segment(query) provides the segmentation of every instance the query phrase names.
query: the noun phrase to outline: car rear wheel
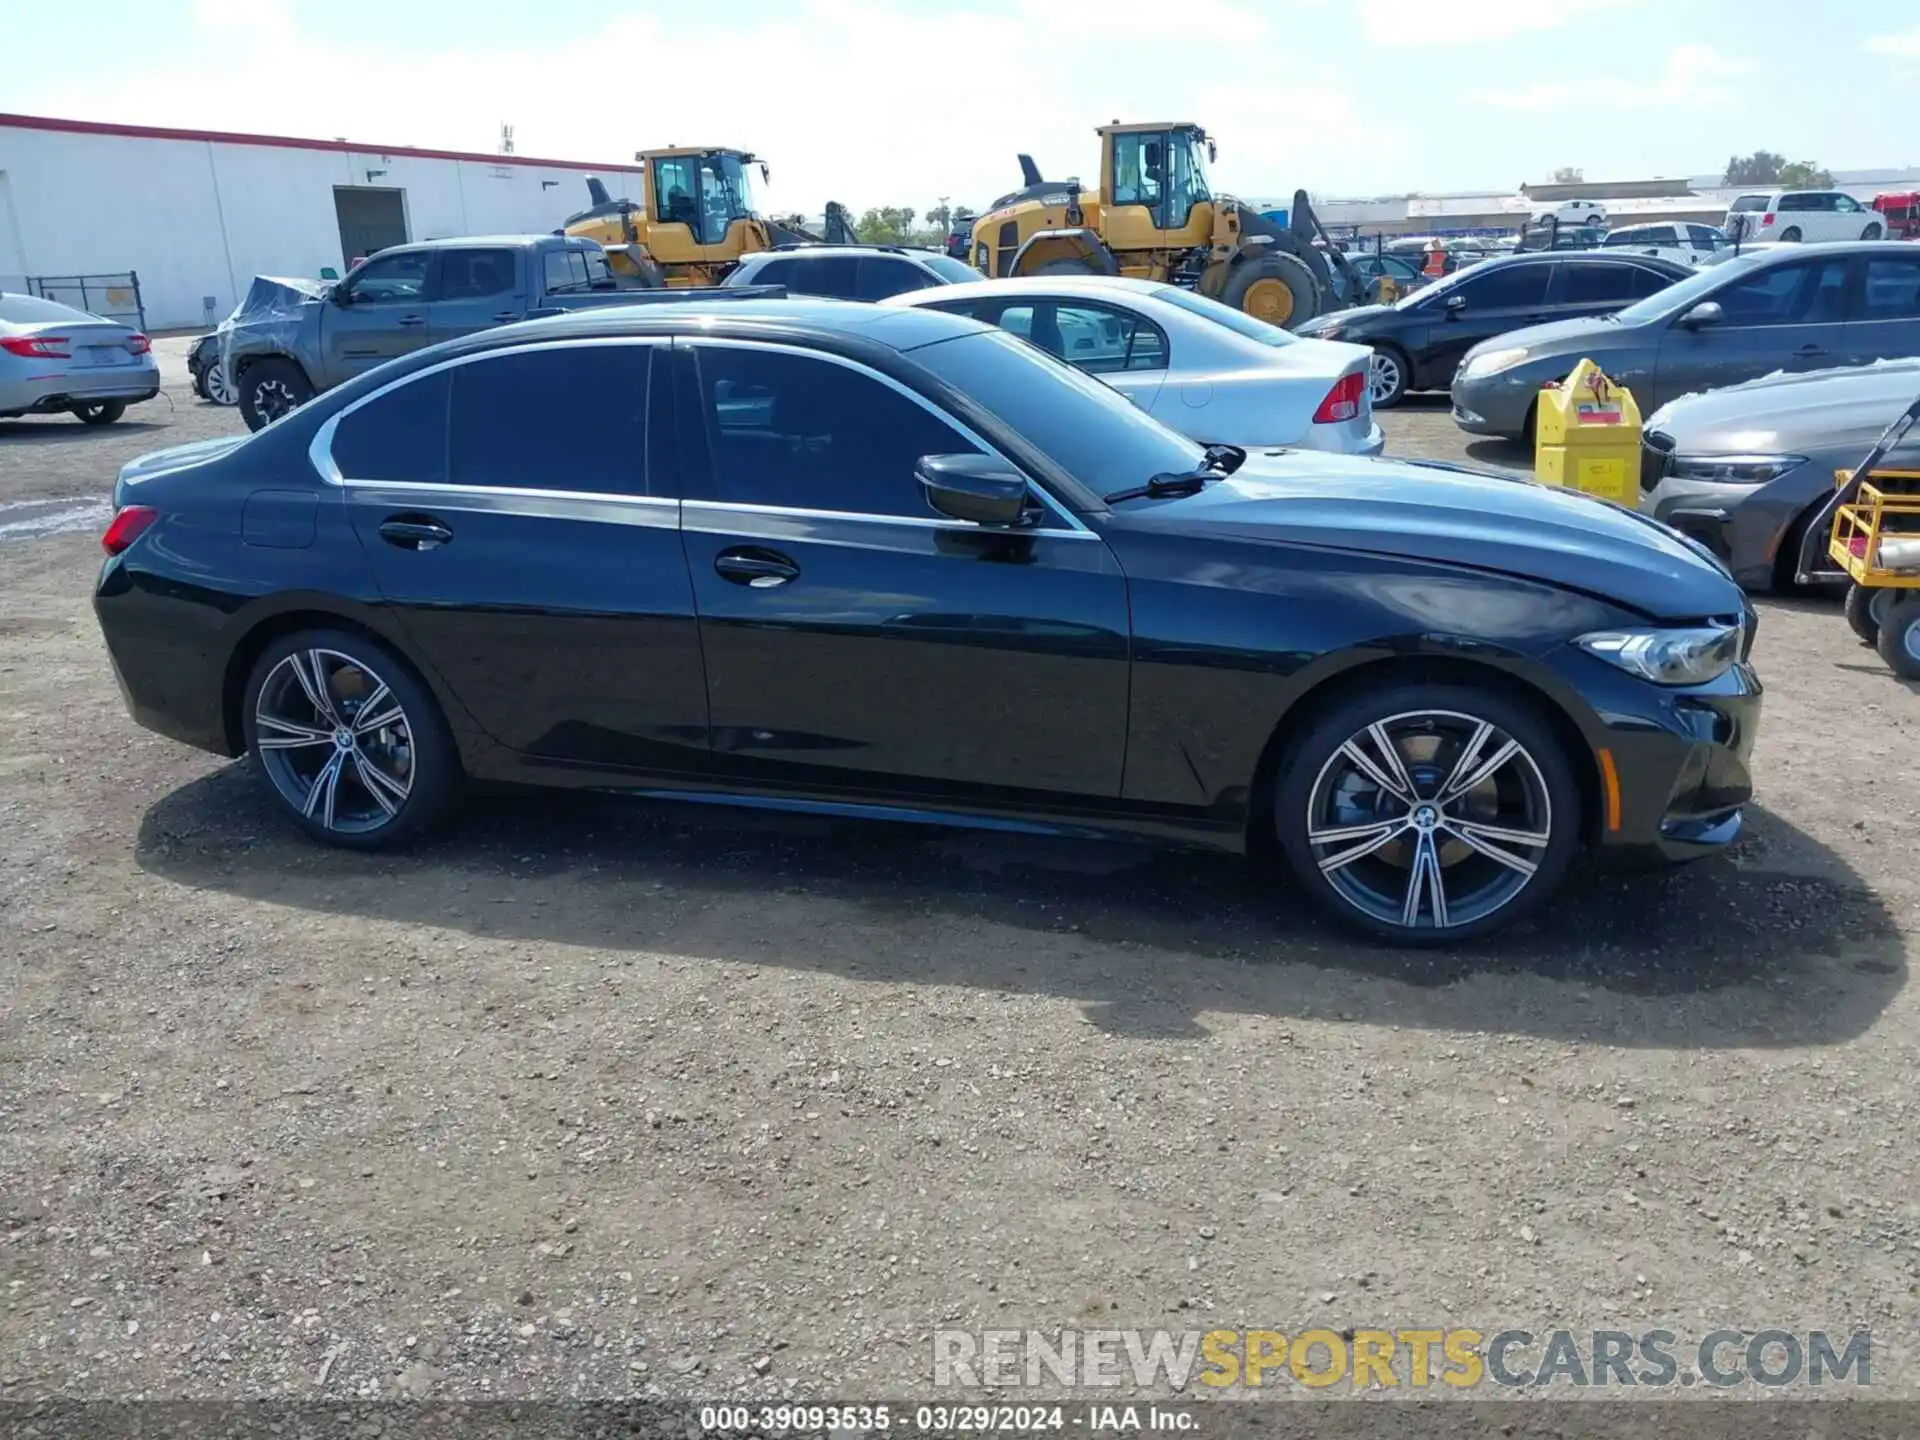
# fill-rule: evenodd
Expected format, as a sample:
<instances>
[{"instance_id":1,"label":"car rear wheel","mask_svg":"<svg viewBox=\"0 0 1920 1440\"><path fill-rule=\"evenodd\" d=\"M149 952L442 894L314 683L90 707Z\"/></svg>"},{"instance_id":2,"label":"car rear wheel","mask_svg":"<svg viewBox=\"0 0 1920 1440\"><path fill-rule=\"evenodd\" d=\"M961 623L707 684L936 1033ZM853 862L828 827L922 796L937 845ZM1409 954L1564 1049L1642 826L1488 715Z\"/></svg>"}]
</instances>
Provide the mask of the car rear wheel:
<instances>
[{"instance_id":1,"label":"car rear wheel","mask_svg":"<svg viewBox=\"0 0 1920 1440\"><path fill-rule=\"evenodd\" d=\"M1371 406L1376 410L1391 408L1398 405L1405 395L1408 382L1407 363L1398 352L1386 347L1374 348L1369 364L1368 383Z\"/></svg>"},{"instance_id":2,"label":"car rear wheel","mask_svg":"<svg viewBox=\"0 0 1920 1440\"><path fill-rule=\"evenodd\" d=\"M245 694L243 714L248 752L286 814L307 834L331 844L365 850L389 848L421 833L442 816L456 794L460 772L443 718L433 696L400 658L359 634L316 629L291 635L271 643L254 664Z\"/></svg>"},{"instance_id":3,"label":"car rear wheel","mask_svg":"<svg viewBox=\"0 0 1920 1440\"><path fill-rule=\"evenodd\" d=\"M1802 240L1802 231L1797 227L1789 227L1780 234L1781 242L1794 243Z\"/></svg>"},{"instance_id":4,"label":"car rear wheel","mask_svg":"<svg viewBox=\"0 0 1920 1440\"><path fill-rule=\"evenodd\" d=\"M312 398L315 389L298 366L285 358L272 357L257 361L245 370L238 384L239 402L244 420L250 430L257 431Z\"/></svg>"},{"instance_id":5,"label":"car rear wheel","mask_svg":"<svg viewBox=\"0 0 1920 1440\"><path fill-rule=\"evenodd\" d=\"M1896 675L1908 680L1920 680L1920 596L1908 595L1888 606L1879 626L1877 642L1878 653Z\"/></svg>"},{"instance_id":6,"label":"car rear wheel","mask_svg":"<svg viewBox=\"0 0 1920 1440\"><path fill-rule=\"evenodd\" d=\"M89 425L102 426L117 422L125 413L127 406L124 401L106 401L73 406L72 412L81 422Z\"/></svg>"},{"instance_id":7,"label":"car rear wheel","mask_svg":"<svg viewBox=\"0 0 1920 1440\"><path fill-rule=\"evenodd\" d=\"M1292 748L1275 789L1275 829L1296 879L1323 907L1348 924L1399 944L1432 945L1462 942L1514 922L1547 901L1562 881L1580 841L1579 799L1570 762L1550 729L1531 710L1495 691L1476 687L1403 684L1363 693L1334 707Z\"/></svg>"}]
</instances>

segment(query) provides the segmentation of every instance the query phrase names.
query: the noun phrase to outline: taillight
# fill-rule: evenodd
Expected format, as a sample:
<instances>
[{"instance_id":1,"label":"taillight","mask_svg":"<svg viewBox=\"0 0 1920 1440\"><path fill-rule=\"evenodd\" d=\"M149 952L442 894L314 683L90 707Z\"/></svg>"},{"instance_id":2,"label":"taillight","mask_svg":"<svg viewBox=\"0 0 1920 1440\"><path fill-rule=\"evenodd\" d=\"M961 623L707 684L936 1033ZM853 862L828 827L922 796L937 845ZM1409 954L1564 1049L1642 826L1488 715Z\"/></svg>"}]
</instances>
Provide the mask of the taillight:
<instances>
[{"instance_id":1,"label":"taillight","mask_svg":"<svg viewBox=\"0 0 1920 1440\"><path fill-rule=\"evenodd\" d=\"M1361 407L1366 395L1366 376L1356 372L1342 377L1324 398L1313 417L1313 424L1341 423L1355 419L1361 412Z\"/></svg>"},{"instance_id":2,"label":"taillight","mask_svg":"<svg viewBox=\"0 0 1920 1440\"><path fill-rule=\"evenodd\" d=\"M70 359L70 352L65 347L70 343L67 336L22 336L18 337L0 337L0 348L14 355L29 358Z\"/></svg>"},{"instance_id":3,"label":"taillight","mask_svg":"<svg viewBox=\"0 0 1920 1440\"><path fill-rule=\"evenodd\" d=\"M1775 215L1771 213L1764 214L1761 222L1763 227L1767 227L1772 226L1775 222Z\"/></svg>"},{"instance_id":4,"label":"taillight","mask_svg":"<svg viewBox=\"0 0 1920 1440\"><path fill-rule=\"evenodd\" d=\"M159 511L151 506L133 505L119 508L101 539L102 547L109 556L117 556L129 548L135 541L158 517Z\"/></svg>"},{"instance_id":5,"label":"taillight","mask_svg":"<svg viewBox=\"0 0 1920 1440\"><path fill-rule=\"evenodd\" d=\"M150 353L151 345L149 338L143 334L134 333L124 343L127 350L134 355L140 355Z\"/></svg>"}]
</instances>

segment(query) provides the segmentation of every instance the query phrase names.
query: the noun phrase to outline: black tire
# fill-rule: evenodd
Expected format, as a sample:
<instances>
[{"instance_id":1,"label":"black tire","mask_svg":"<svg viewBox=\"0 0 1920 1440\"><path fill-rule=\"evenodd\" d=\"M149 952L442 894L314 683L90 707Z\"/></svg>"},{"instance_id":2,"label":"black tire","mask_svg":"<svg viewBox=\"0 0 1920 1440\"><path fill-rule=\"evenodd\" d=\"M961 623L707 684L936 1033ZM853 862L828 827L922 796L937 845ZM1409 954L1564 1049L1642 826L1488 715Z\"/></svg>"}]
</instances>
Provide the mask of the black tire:
<instances>
[{"instance_id":1,"label":"black tire","mask_svg":"<svg viewBox=\"0 0 1920 1440\"><path fill-rule=\"evenodd\" d=\"M381 644L355 632L317 628L281 637L262 650L249 675L241 706L247 752L281 810L308 835L329 844L359 850L388 850L418 837L442 819L457 796L462 774L443 714L429 689L402 658ZM312 702L316 684L323 686L327 710ZM338 737L350 729L353 743L342 747Z\"/></svg>"},{"instance_id":2,"label":"black tire","mask_svg":"<svg viewBox=\"0 0 1920 1440\"><path fill-rule=\"evenodd\" d=\"M1881 622L1875 612L1885 613L1886 603L1883 599L1876 605L1876 600L1889 594L1887 590L1861 586L1850 582L1845 595L1844 612L1848 625L1860 640L1869 647L1877 646Z\"/></svg>"},{"instance_id":3,"label":"black tire","mask_svg":"<svg viewBox=\"0 0 1920 1440\"><path fill-rule=\"evenodd\" d=\"M1272 797L1275 832L1297 883L1339 921L1402 946L1436 946L1471 940L1526 917L1548 901L1558 889L1582 841L1581 804L1572 764L1553 730L1532 708L1492 689L1469 685L1388 684L1352 695L1317 716L1284 756ZM1348 742L1360 740L1378 770L1388 765L1369 728L1412 723L1415 731L1390 735L1403 775L1414 782L1414 802L1402 815L1383 787L1365 796L1366 779L1350 764ZM1542 844L1499 846L1505 862L1465 839L1460 825L1542 836ZM1508 739L1518 747L1494 772L1450 801L1437 796L1451 778L1470 778L1480 764L1503 753ZM1421 868L1422 844L1433 854L1444 898L1450 873L1460 887L1443 906ZM1419 724L1434 725L1435 744L1421 756ZM1331 802L1337 802L1318 833L1333 839L1309 839L1317 816ZM1482 724L1492 727L1476 752L1468 742ZM1369 834L1399 826L1387 843L1369 842ZM1351 846L1363 852L1340 865L1329 865ZM1412 927L1401 922L1409 894L1415 914ZM1358 819L1337 812L1353 806ZM1454 768L1465 758L1464 777ZM1344 788L1355 777L1361 789Z\"/></svg>"},{"instance_id":4,"label":"black tire","mask_svg":"<svg viewBox=\"0 0 1920 1440\"><path fill-rule=\"evenodd\" d=\"M1802 240L1802 231L1797 227L1789 227L1780 234L1780 241L1788 243L1795 243Z\"/></svg>"},{"instance_id":5,"label":"black tire","mask_svg":"<svg viewBox=\"0 0 1920 1440\"><path fill-rule=\"evenodd\" d=\"M212 397L209 390L204 371L194 371L191 376L191 387L195 395L203 400L211 401Z\"/></svg>"},{"instance_id":6,"label":"black tire","mask_svg":"<svg viewBox=\"0 0 1920 1440\"><path fill-rule=\"evenodd\" d=\"M1882 659L1896 675L1908 680L1920 680L1920 596L1908 594L1894 602L1885 610L1879 626L1876 647Z\"/></svg>"},{"instance_id":7,"label":"black tire","mask_svg":"<svg viewBox=\"0 0 1920 1440\"><path fill-rule=\"evenodd\" d=\"M1605 215L1596 212L1588 215L1586 219L1586 224L1590 227L1597 227L1605 222Z\"/></svg>"},{"instance_id":8,"label":"black tire","mask_svg":"<svg viewBox=\"0 0 1920 1440\"><path fill-rule=\"evenodd\" d=\"M122 418L127 408L126 402L115 400L73 406L72 414L86 425L102 426L114 423Z\"/></svg>"},{"instance_id":9,"label":"black tire","mask_svg":"<svg viewBox=\"0 0 1920 1440\"><path fill-rule=\"evenodd\" d=\"M1234 264L1221 295L1223 303L1284 329L1292 329L1319 315L1323 307L1320 287L1308 265L1295 256L1282 252L1244 258ZM1249 306L1249 295L1263 293L1262 281L1277 281L1284 285L1290 296L1290 308L1284 317L1276 320Z\"/></svg>"},{"instance_id":10,"label":"black tire","mask_svg":"<svg viewBox=\"0 0 1920 1440\"><path fill-rule=\"evenodd\" d=\"M269 357L254 362L241 376L238 387L239 405L244 420L250 430L257 431L312 398L314 388L300 367L292 361L281 357Z\"/></svg>"},{"instance_id":11,"label":"black tire","mask_svg":"<svg viewBox=\"0 0 1920 1440\"><path fill-rule=\"evenodd\" d=\"M1372 408L1377 411L1392 408L1400 404L1406 394L1411 376L1411 365L1407 356L1396 347L1388 344L1380 344L1373 347L1373 356L1369 363L1368 385Z\"/></svg>"},{"instance_id":12,"label":"black tire","mask_svg":"<svg viewBox=\"0 0 1920 1440\"><path fill-rule=\"evenodd\" d=\"M1861 239L1870 241L1880 239L1882 235L1882 227L1877 223L1870 223L1863 230Z\"/></svg>"},{"instance_id":13,"label":"black tire","mask_svg":"<svg viewBox=\"0 0 1920 1440\"><path fill-rule=\"evenodd\" d=\"M1099 267L1086 261L1063 258L1047 262L1031 273L1036 276L1055 275L1098 275L1104 273Z\"/></svg>"}]
</instances>

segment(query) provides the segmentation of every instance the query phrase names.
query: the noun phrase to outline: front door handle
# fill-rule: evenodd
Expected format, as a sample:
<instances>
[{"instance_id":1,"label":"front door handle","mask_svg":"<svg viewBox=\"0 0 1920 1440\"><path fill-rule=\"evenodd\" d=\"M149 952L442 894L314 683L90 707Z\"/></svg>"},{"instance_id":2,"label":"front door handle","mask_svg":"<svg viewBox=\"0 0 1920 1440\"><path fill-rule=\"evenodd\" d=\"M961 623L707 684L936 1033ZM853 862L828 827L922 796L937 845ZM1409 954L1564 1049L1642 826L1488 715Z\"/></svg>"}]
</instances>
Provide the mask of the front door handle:
<instances>
[{"instance_id":1,"label":"front door handle","mask_svg":"<svg viewBox=\"0 0 1920 1440\"><path fill-rule=\"evenodd\" d=\"M508 323L523 319L524 311L504 310L494 314L493 318L496 322Z\"/></svg>"},{"instance_id":2,"label":"front door handle","mask_svg":"<svg viewBox=\"0 0 1920 1440\"><path fill-rule=\"evenodd\" d=\"M1830 353L1827 348L1814 344L1809 343L1799 348L1796 352L1797 357L1807 358L1825 355Z\"/></svg>"},{"instance_id":3,"label":"front door handle","mask_svg":"<svg viewBox=\"0 0 1920 1440\"><path fill-rule=\"evenodd\" d=\"M379 527L379 533L385 541L399 548L420 551L432 550L450 542L453 537L451 530L430 517L416 516L396 516L383 521Z\"/></svg>"},{"instance_id":4,"label":"front door handle","mask_svg":"<svg viewBox=\"0 0 1920 1440\"><path fill-rule=\"evenodd\" d=\"M741 547L720 552L714 560L714 568L721 577L735 583L758 589L772 588L786 583L798 577L801 569L790 558L776 551L757 547Z\"/></svg>"},{"instance_id":5,"label":"front door handle","mask_svg":"<svg viewBox=\"0 0 1920 1440\"><path fill-rule=\"evenodd\" d=\"M426 316L416 315L404 315L398 318L397 323L401 326L416 326L426 323Z\"/></svg>"}]
</instances>

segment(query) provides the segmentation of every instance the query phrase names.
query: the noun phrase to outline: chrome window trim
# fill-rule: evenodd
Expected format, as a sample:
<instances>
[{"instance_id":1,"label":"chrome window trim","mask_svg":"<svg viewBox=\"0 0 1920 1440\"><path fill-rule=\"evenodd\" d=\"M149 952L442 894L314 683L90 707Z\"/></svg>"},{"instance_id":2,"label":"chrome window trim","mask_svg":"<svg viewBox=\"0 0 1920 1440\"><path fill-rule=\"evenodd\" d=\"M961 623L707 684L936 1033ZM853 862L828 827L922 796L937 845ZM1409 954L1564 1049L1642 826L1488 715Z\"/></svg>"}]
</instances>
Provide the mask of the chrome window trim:
<instances>
[{"instance_id":1,"label":"chrome window trim","mask_svg":"<svg viewBox=\"0 0 1920 1440\"><path fill-rule=\"evenodd\" d=\"M681 502L684 529L700 533L730 533L734 527L719 523L700 523L703 517L745 516L764 515L772 518L802 521L840 521L934 530L973 535L999 535L1011 537L1092 540L1100 537L1081 526L1071 530L1025 527L996 527L939 517L906 517L865 512L827 510L702 500L688 500Z\"/></svg>"},{"instance_id":2,"label":"chrome window trim","mask_svg":"<svg viewBox=\"0 0 1920 1440\"><path fill-rule=\"evenodd\" d=\"M308 459L323 482L346 488L371 486L468 493L510 493L538 495L564 495L595 500L615 500L677 505L679 501L660 497L632 495L626 492L550 491L527 487L460 486L448 482L357 479L345 476L332 456L332 444L340 422L367 405L404 386L458 367L500 357L554 349L628 345L668 348L670 336L601 336L562 340L528 342L457 356L395 378L333 414L318 428L308 448Z\"/></svg>"},{"instance_id":3,"label":"chrome window trim","mask_svg":"<svg viewBox=\"0 0 1920 1440\"><path fill-rule=\"evenodd\" d=\"M702 347L745 349L803 356L854 371L896 391L979 448L981 452L1023 475L1032 491L1052 514L1067 526L1067 532L1098 538L1046 488L1046 486L961 420L944 411L909 386L858 361L821 350L757 340L715 336L680 337L697 352ZM687 506L731 507L740 511L782 513L796 517L851 519L957 530L965 533L1060 534L1058 529L1009 529L1004 531L939 517L914 517L718 501L688 499Z\"/></svg>"}]
</instances>

